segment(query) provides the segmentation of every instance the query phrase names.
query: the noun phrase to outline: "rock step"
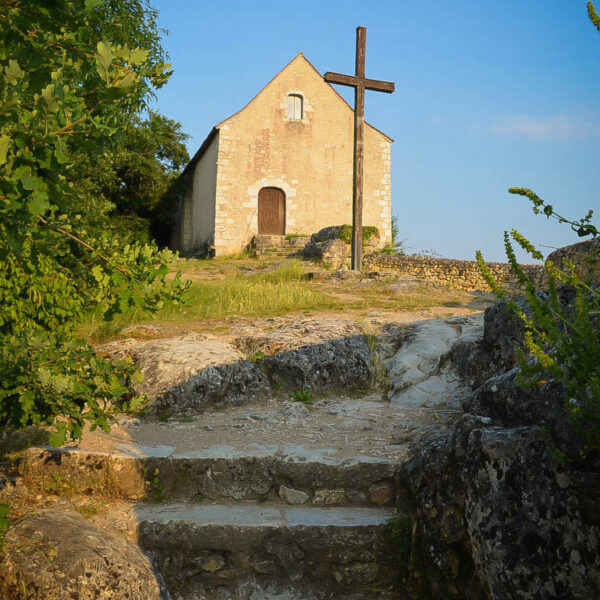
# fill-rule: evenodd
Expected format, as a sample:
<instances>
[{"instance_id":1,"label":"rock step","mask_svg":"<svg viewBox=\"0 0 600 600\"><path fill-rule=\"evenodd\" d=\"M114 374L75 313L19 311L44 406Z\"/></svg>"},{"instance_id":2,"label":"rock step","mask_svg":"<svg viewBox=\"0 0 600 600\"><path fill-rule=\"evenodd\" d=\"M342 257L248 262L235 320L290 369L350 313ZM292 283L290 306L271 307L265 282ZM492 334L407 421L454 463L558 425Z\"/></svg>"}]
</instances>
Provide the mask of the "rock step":
<instances>
[{"instance_id":1,"label":"rock step","mask_svg":"<svg viewBox=\"0 0 600 600\"><path fill-rule=\"evenodd\" d=\"M106 452L67 448L31 447L23 453L19 469L25 480L58 493L104 494L135 500L144 499L157 501L172 500L269 500L291 504L381 506L393 504L397 496L396 474L398 465L391 459L360 456L345 458L329 458L321 451L298 446L272 447L251 444L254 448L242 451L227 447L215 447L204 450L176 453L170 446L148 447L132 445L119 445L116 451Z\"/></svg>"},{"instance_id":2,"label":"rock step","mask_svg":"<svg viewBox=\"0 0 600 600\"><path fill-rule=\"evenodd\" d=\"M387 598L396 581L393 544L387 534L389 520L395 516L394 509L299 507L281 507L250 505L214 505L165 504L136 507L139 545L152 556L174 599L188 600L202 600L210 598L315 600L351 598Z\"/></svg>"}]
</instances>

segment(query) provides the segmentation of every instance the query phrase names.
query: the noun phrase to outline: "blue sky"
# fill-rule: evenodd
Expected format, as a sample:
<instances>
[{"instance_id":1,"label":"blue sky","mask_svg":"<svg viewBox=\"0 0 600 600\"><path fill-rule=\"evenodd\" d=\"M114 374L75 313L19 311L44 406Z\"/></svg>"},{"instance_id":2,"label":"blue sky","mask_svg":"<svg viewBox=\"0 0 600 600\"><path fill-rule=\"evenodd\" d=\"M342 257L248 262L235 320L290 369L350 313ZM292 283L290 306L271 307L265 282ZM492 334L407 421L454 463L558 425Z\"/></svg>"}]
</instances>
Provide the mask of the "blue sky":
<instances>
[{"instance_id":1,"label":"blue sky","mask_svg":"<svg viewBox=\"0 0 600 600\"><path fill-rule=\"evenodd\" d=\"M400 235L412 252L431 249L444 257L472 259L478 247L488 260L505 260L501 232L515 227L535 243L557 247L579 241L569 229L534 215L527 200L507 193L508 186L530 187L566 216L578 218L595 208L595 224L600 222L600 35L587 17L586 0L417 0L325 1L224 1L153 0L152 4L160 11L159 24L170 32L163 40L175 72L170 81L158 94L156 107L165 115L182 123L183 130L192 136L188 146L193 155L213 125L239 110L300 50L321 71L354 72L355 26L367 26L366 76L396 82L394 95L366 92L366 119L395 139L392 149L392 211L399 219ZM349 101L353 100L347 88L337 88Z\"/></svg>"}]
</instances>

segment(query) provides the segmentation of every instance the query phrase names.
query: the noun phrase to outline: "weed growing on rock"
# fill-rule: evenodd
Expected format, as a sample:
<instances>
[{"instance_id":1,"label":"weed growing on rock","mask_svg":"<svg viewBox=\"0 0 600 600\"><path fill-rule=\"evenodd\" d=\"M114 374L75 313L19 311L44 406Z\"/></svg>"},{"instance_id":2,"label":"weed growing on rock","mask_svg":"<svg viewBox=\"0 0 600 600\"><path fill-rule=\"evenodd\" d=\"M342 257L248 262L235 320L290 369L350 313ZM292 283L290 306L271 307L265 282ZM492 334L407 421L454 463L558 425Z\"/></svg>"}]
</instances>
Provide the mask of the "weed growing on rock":
<instances>
[{"instance_id":1,"label":"weed growing on rock","mask_svg":"<svg viewBox=\"0 0 600 600\"><path fill-rule=\"evenodd\" d=\"M509 262L524 288L529 310L525 312L513 301L507 300L508 309L520 318L524 326L524 350L518 358L521 369L520 383L524 386L544 386L549 376L563 383L566 390L565 405L570 421L587 446L587 450L600 449L600 328L600 292L591 277L581 273L572 261L564 259L562 265L555 265L549 260L544 261L548 277L548 292L538 291L517 261L511 239L535 259L544 260L542 255L529 240L514 229L504 233L505 249ZM524 188L511 188L509 192L527 197L533 204L534 214L544 214L570 226L580 236L600 237L600 231L591 223L592 211L578 221L568 219L555 212L553 207L547 204L532 191ZM505 294L493 277L478 250L477 259L483 276L498 298L505 298ZM600 257L595 255L590 262L597 261ZM559 289L558 284L567 286Z\"/></svg>"},{"instance_id":2,"label":"weed growing on rock","mask_svg":"<svg viewBox=\"0 0 600 600\"><path fill-rule=\"evenodd\" d=\"M3 549L4 537L7 530L10 525L10 520L6 517L10 509L10 505L5 503L0 503L0 552Z\"/></svg>"},{"instance_id":3,"label":"weed growing on rock","mask_svg":"<svg viewBox=\"0 0 600 600\"><path fill-rule=\"evenodd\" d=\"M311 405L313 401L312 392L309 388L305 390L300 390L294 391L289 394L290 398L295 401L300 402L306 405Z\"/></svg>"},{"instance_id":4,"label":"weed growing on rock","mask_svg":"<svg viewBox=\"0 0 600 600\"><path fill-rule=\"evenodd\" d=\"M254 353L248 356L248 359L255 364L259 364L266 357L265 353L261 350L259 350Z\"/></svg>"},{"instance_id":5,"label":"weed growing on rock","mask_svg":"<svg viewBox=\"0 0 600 600\"><path fill-rule=\"evenodd\" d=\"M371 379L370 384L372 389L381 390L386 393L389 387L389 380L385 366L383 361L377 350L376 346L377 338L375 334L371 332L366 332L364 335L366 343L370 351L372 363L371 366Z\"/></svg>"},{"instance_id":6,"label":"weed growing on rock","mask_svg":"<svg viewBox=\"0 0 600 600\"><path fill-rule=\"evenodd\" d=\"M352 239L352 226L346 224L341 226L339 231L337 237L346 243L351 245ZM374 226L363 226L362 231L362 241L363 245L373 236L378 236L379 232L378 228Z\"/></svg>"},{"instance_id":7,"label":"weed growing on rock","mask_svg":"<svg viewBox=\"0 0 600 600\"><path fill-rule=\"evenodd\" d=\"M397 566L400 582L411 598L415 600L439 600L432 596L430 586L426 575L422 556L418 542L417 524L407 514L400 514L388 523L387 535L394 549L394 560Z\"/></svg>"},{"instance_id":8,"label":"weed growing on rock","mask_svg":"<svg viewBox=\"0 0 600 600\"><path fill-rule=\"evenodd\" d=\"M164 407L159 409L157 413L158 419L161 422L166 422L169 418L171 414L171 412L169 408L168 407Z\"/></svg>"},{"instance_id":9,"label":"weed growing on rock","mask_svg":"<svg viewBox=\"0 0 600 600\"><path fill-rule=\"evenodd\" d=\"M99 507L91 502L86 504L75 506L75 508L83 517L87 517L96 515L99 511Z\"/></svg>"},{"instance_id":10,"label":"weed growing on rock","mask_svg":"<svg viewBox=\"0 0 600 600\"><path fill-rule=\"evenodd\" d=\"M166 498L166 494L163 486L159 482L159 469L155 468L152 473L152 475L148 475L148 469L144 467L142 471L144 478L145 484L149 497L156 502L163 502Z\"/></svg>"}]
</instances>

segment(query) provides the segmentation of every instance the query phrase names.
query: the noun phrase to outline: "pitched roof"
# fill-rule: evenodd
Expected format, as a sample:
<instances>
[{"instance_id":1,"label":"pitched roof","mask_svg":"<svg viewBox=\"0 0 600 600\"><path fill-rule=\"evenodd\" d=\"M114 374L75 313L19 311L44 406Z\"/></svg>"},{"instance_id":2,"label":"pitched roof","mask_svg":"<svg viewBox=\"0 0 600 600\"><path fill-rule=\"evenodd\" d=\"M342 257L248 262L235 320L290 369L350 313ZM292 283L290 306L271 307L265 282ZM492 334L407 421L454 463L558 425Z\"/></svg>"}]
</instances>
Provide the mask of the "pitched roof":
<instances>
[{"instance_id":1,"label":"pitched roof","mask_svg":"<svg viewBox=\"0 0 600 600\"><path fill-rule=\"evenodd\" d=\"M225 123L239 114L255 101L255 99L290 65L299 58L303 59L315 72L322 80L325 85L329 86L342 102L353 112L353 108L337 90L330 84L324 80L323 76L309 60L305 56L302 52L300 52L290 61L270 80L261 89L248 103L239 110L214 126L199 148L183 171L181 175L183 175L190 170L206 151L219 130ZM381 134L388 141L393 142L394 140L383 132L365 121L367 126Z\"/></svg>"}]
</instances>

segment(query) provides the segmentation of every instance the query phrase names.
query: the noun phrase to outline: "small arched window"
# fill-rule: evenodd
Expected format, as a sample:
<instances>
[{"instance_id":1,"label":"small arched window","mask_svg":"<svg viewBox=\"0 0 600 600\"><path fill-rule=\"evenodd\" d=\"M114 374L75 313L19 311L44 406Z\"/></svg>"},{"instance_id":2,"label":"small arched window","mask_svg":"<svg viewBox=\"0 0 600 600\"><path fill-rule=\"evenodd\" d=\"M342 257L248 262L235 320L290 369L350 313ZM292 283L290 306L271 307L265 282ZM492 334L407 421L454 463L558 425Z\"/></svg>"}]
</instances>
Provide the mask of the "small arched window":
<instances>
[{"instance_id":1,"label":"small arched window","mask_svg":"<svg viewBox=\"0 0 600 600\"><path fill-rule=\"evenodd\" d=\"M298 94L288 94L288 111L287 115L289 119L293 119L300 120L303 118L303 97Z\"/></svg>"}]
</instances>

